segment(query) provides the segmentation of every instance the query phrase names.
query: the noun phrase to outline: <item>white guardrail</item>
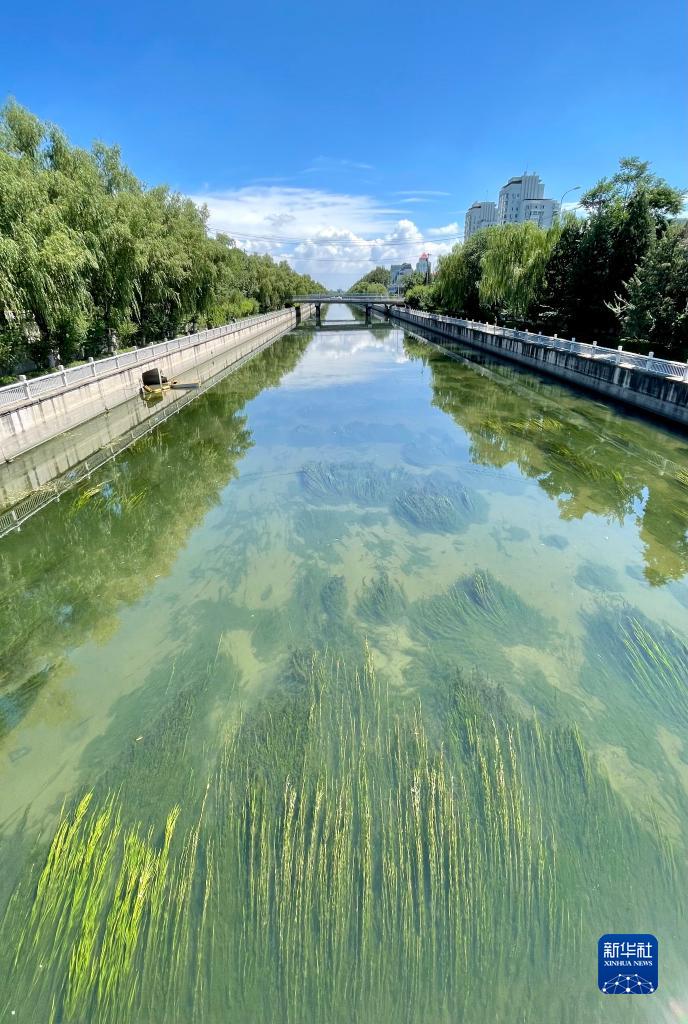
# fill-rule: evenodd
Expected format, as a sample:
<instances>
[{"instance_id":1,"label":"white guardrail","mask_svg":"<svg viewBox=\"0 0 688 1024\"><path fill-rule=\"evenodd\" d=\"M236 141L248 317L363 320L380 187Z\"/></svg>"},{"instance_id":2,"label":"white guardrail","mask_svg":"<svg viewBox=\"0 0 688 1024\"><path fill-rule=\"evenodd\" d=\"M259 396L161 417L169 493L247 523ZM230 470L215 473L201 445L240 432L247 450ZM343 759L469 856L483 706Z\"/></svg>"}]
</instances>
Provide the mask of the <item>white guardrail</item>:
<instances>
[{"instance_id":1,"label":"white guardrail","mask_svg":"<svg viewBox=\"0 0 688 1024\"><path fill-rule=\"evenodd\" d=\"M403 315L426 321L430 324L443 323L496 336L512 338L554 349L577 354L590 359L611 362L626 368L632 368L663 377L688 382L688 363L684 363L656 358L651 352L647 355L624 350L622 345L615 349L601 346L594 342L590 344L523 331L511 329L477 321L471 321L413 310L403 311Z\"/></svg>"},{"instance_id":2,"label":"white guardrail","mask_svg":"<svg viewBox=\"0 0 688 1024\"><path fill-rule=\"evenodd\" d=\"M217 383L218 377L222 377L246 360L243 359L226 370L202 383L199 388L185 392L173 403L160 409L118 438L110 442L56 479L38 488L11 508L0 514L0 538L20 528L30 517L55 500L59 501L62 495L91 477L92 473L153 430Z\"/></svg>"},{"instance_id":3,"label":"white guardrail","mask_svg":"<svg viewBox=\"0 0 688 1024\"><path fill-rule=\"evenodd\" d=\"M0 407L31 401L65 389L88 380L97 380L121 369L141 363L147 363L158 358L204 342L235 333L259 323L269 325L274 319L285 314L285 309L279 311L246 318L233 323L164 341L102 359L92 361L65 369L61 369L45 375L0 387Z\"/></svg>"}]
</instances>

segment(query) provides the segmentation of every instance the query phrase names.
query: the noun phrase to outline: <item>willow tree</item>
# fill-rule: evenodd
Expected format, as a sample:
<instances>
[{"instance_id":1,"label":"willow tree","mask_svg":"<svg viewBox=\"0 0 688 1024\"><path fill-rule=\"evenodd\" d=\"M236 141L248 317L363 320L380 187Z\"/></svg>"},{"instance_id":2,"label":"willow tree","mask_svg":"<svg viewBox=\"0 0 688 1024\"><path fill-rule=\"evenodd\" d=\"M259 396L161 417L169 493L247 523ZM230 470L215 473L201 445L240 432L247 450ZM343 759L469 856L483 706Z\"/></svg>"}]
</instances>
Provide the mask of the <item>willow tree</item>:
<instances>
[{"instance_id":1,"label":"willow tree","mask_svg":"<svg viewBox=\"0 0 688 1024\"><path fill-rule=\"evenodd\" d=\"M295 294L323 290L308 275L300 275L284 262L277 264L269 256L239 253L225 235L215 238L208 227L208 210L164 186L147 187L123 164L118 147L96 142L89 150L73 146L60 131L10 100L0 111L0 373L12 374L25 359L43 368L58 358L64 363L105 352L116 338L145 344L183 331L190 325L216 325L235 317L279 308Z\"/></svg>"},{"instance_id":2,"label":"willow tree","mask_svg":"<svg viewBox=\"0 0 688 1024\"><path fill-rule=\"evenodd\" d=\"M471 236L465 243L455 245L450 253L440 258L436 279L434 283L435 297L442 308L450 312L469 318L478 319L483 312L480 299L479 286L481 274L481 265L490 237L490 230L480 230Z\"/></svg>"},{"instance_id":3,"label":"willow tree","mask_svg":"<svg viewBox=\"0 0 688 1024\"><path fill-rule=\"evenodd\" d=\"M534 223L526 222L487 229L485 250L482 256L479 289L481 305L492 312L510 320L525 319L540 296L544 286L547 263L561 231L557 225L545 231Z\"/></svg>"}]
</instances>

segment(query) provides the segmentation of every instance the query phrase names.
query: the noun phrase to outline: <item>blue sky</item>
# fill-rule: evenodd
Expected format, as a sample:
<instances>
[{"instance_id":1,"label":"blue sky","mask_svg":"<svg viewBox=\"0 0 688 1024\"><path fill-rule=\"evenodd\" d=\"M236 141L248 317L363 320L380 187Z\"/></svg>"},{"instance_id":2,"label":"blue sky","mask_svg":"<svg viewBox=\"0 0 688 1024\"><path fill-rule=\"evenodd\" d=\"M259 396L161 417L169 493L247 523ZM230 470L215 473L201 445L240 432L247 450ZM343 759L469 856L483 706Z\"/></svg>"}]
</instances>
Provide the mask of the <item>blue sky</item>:
<instances>
[{"instance_id":1,"label":"blue sky","mask_svg":"<svg viewBox=\"0 0 688 1024\"><path fill-rule=\"evenodd\" d=\"M686 75L686 17L683 0L655 0L653 4L600 0L568 6L533 2L521 5L489 0L481 4L402 2L387 5L250 2L240 4L118 3L36 1L4 10L0 54L0 96L12 95L43 118L59 124L75 143L87 145L95 138L121 145L126 162L148 183L163 182L209 204L212 225L230 231L248 248L290 256L294 265L331 285L348 284L377 261L417 257L423 247L437 257L462 233L465 209L476 199L494 198L507 177L527 169L539 172L551 197L613 172L619 156L632 153L652 161L655 171L681 187L688 186Z\"/></svg>"}]
</instances>

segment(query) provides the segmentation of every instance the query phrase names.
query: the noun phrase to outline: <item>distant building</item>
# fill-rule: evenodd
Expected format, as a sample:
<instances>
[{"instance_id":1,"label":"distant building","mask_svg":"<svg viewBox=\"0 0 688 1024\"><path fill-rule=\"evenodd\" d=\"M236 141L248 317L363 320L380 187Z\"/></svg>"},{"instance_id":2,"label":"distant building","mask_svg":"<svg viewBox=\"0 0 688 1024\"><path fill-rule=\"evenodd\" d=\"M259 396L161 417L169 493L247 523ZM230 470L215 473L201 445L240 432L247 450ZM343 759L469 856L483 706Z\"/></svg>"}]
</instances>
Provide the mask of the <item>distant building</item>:
<instances>
[{"instance_id":1,"label":"distant building","mask_svg":"<svg viewBox=\"0 0 688 1024\"><path fill-rule=\"evenodd\" d=\"M497 213L498 224L518 223L533 221L543 228L549 228L559 212L559 202L544 198L544 185L537 174L524 175L510 178L500 191Z\"/></svg>"},{"instance_id":2,"label":"distant building","mask_svg":"<svg viewBox=\"0 0 688 1024\"><path fill-rule=\"evenodd\" d=\"M400 294L403 290L403 286L404 278L413 273L413 266L409 263L403 263L401 264L393 264L391 267L391 275L389 289L390 294Z\"/></svg>"},{"instance_id":3,"label":"distant building","mask_svg":"<svg viewBox=\"0 0 688 1024\"><path fill-rule=\"evenodd\" d=\"M559 202L544 197L544 185L537 174L523 174L509 179L499 192L498 204L491 202L475 202L467 212L465 220L464 239L468 239L478 230L495 225L532 221L542 228L549 228L559 213Z\"/></svg>"},{"instance_id":4,"label":"distant building","mask_svg":"<svg viewBox=\"0 0 688 1024\"><path fill-rule=\"evenodd\" d=\"M495 225L497 222L496 203L485 200L484 202L474 202L466 214L465 220L464 239L467 239L478 230Z\"/></svg>"},{"instance_id":5,"label":"distant building","mask_svg":"<svg viewBox=\"0 0 688 1024\"><path fill-rule=\"evenodd\" d=\"M429 254L425 253L422 253L416 265L416 272L423 275L426 282L430 282L431 272L431 267Z\"/></svg>"}]
</instances>

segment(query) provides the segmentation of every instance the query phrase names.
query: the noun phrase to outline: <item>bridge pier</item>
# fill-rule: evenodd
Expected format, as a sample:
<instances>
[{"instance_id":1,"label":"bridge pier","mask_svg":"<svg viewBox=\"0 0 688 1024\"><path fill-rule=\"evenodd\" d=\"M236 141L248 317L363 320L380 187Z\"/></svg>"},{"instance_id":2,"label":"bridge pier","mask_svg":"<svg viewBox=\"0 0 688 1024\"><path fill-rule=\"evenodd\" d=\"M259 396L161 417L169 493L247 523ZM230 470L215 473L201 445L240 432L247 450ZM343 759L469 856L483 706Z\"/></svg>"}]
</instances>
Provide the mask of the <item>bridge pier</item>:
<instances>
[{"instance_id":1,"label":"bridge pier","mask_svg":"<svg viewBox=\"0 0 688 1024\"><path fill-rule=\"evenodd\" d=\"M316 315L316 326L321 327L321 303L315 303Z\"/></svg>"},{"instance_id":2,"label":"bridge pier","mask_svg":"<svg viewBox=\"0 0 688 1024\"><path fill-rule=\"evenodd\" d=\"M365 311L365 322L368 327L371 323L371 308L372 308L370 304L366 304Z\"/></svg>"}]
</instances>

